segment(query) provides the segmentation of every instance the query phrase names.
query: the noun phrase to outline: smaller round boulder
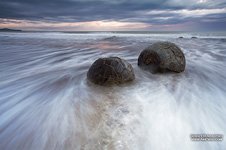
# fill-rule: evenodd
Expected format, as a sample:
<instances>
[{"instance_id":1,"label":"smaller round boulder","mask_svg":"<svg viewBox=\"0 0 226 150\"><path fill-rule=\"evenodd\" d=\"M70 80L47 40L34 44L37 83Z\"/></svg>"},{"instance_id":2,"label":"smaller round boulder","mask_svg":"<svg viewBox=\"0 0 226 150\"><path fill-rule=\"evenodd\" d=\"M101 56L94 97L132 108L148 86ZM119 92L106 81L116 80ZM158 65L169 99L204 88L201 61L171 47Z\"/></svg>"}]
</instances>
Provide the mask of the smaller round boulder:
<instances>
[{"instance_id":1,"label":"smaller round boulder","mask_svg":"<svg viewBox=\"0 0 226 150\"><path fill-rule=\"evenodd\" d=\"M142 51L138 59L138 66L139 66L152 72L153 73L160 72L164 72L171 71L179 73L179 72L183 72L185 69L185 57L182 51L176 44L169 42L156 42Z\"/></svg>"},{"instance_id":2,"label":"smaller round boulder","mask_svg":"<svg viewBox=\"0 0 226 150\"><path fill-rule=\"evenodd\" d=\"M118 57L110 57L106 58L100 58L95 61L91 66L88 71L87 76L88 80L96 84L102 85L106 85L119 84L131 81L135 79L134 71L133 70L132 65L127 62L127 61L122 59Z\"/></svg>"}]
</instances>

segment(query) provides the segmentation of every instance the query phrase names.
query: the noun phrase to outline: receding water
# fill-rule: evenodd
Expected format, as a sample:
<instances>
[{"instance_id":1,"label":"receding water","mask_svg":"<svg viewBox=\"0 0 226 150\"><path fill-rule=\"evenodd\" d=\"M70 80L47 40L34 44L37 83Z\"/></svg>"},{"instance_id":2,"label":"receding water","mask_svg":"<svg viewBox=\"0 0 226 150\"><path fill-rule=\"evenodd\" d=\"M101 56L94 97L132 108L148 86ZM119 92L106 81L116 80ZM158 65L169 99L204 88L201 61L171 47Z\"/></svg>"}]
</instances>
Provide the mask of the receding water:
<instances>
[{"instance_id":1,"label":"receding water","mask_svg":"<svg viewBox=\"0 0 226 150\"><path fill-rule=\"evenodd\" d=\"M107 33L88 33L84 34L64 33L0 33L0 150L7 150L63 150L70 150L74 149L89 150L107 149L114 150L151 150L156 149L189 150L226 149L226 140L219 142L195 142L190 140L190 134L221 134L226 135L226 37L194 34L199 39L190 39L194 35L186 33L151 34ZM137 59L141 51L147 46L157 41L171 41L181 47L186 57L186 71L179 74L170 73L164 74L154 74L141 70L137 65ZM117 56L124 58L133 65L136 77L134 82L118 86L106 87L98 86L88 82L86 76L89 67L98 57ZM178 40L179 35L186 37Z\"/></svg>"}]
</instances>

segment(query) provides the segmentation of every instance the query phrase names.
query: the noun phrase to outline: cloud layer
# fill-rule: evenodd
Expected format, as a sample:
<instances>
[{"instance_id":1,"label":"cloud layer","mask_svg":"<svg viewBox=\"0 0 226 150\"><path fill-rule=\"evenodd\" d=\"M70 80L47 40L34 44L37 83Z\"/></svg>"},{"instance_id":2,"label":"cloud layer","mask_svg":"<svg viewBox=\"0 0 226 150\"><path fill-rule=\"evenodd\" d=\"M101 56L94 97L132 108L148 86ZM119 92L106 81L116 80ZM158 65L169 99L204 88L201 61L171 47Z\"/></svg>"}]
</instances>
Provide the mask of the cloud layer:
<instances>
[{"instance_id":1,"label":"cloud layer","mask_svg":"<svg viewBox=\"0 0 226 150\"><path fill-rule=\"evenodd\" d=\"M226 18L226 0L220 0L217 2L213 0L134 0L116 0L112 1L106 0L0 0L0 27L13 26L20 28L38 29L51 30L51 29L58 30L88 30L88 28L96 30L117 30L139 30L174 30L172 26L175 26L175 30L197 30L201 29L206 30L212 30L216 29L221 30L225 30ZM98 29L98 23L101 27Z\"/></svg>"}]
</instances>

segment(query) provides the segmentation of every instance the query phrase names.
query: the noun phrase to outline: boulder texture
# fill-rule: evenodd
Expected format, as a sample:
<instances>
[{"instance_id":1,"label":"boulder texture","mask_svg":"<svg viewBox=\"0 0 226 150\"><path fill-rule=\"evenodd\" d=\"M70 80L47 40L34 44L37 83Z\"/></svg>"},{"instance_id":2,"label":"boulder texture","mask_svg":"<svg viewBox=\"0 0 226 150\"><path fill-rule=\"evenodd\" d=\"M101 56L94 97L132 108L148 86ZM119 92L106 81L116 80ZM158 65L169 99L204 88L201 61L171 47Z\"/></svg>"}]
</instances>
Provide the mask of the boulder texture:
<instances>
[{"instance_id":1,"label":"boulder texture","mask_svg":"<svg viewBox=\"0 0 226 150\"><path fill-rule=\"evenodd\" d=\"M144 49L140 54L138 60L138 66L139 66L152 72L153 73L160 72L164 72L171 71L179 73L179 72L183 72L185 69L185 57L182 51L176 44L169 42L157 42Z\"/></svg>"},{"instance_id":2,"label":"boulder texture","mask_svg":"<svg viewBox=\"0 0 226 150\"><path fill-rule=\"evenodd\" d=\"M88 80L96 84L102 85L106 85L119 84L131 81L135 79L134 71L133 70L132 65L127 62L127 61L122 59L118 57L110 57L106 58L100 58L95 61L91 66L88 71L87 76Z\"/></svg>"}]
</instances>

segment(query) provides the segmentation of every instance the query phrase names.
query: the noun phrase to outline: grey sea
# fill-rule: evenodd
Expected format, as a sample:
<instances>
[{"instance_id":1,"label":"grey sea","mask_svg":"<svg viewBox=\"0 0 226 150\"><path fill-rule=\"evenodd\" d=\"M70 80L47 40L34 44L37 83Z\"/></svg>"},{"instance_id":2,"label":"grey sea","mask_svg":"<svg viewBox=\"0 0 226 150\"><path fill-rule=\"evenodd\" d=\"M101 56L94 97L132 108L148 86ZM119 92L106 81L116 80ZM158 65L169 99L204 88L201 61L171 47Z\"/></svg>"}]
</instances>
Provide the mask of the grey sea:
<instances>
[{"instance_id":1,"label":"grey sea","mask_svg":"<svg viewBox=\"0 0 226 150\"><path fill-rule=\"evenodd\" d=\"M220 141L195 141L191 140L191 134L215 134L226 135L226 33L217 33L155 32L73 32L68 33L58 32L0 32L0 150L7 150L100 150L104 149L115 150L187 150L222 150L226 148L226 142L224 138ZM168 41L176 43L184 52L186 59L186 70L182 73L153 74L138 68L137 59L141 51L146 47L157 41ZM99 57L118 56L132 64L136 77L134 82L117 86L105 87L92 84L87 81L86 74L92 63Z\"/></svg>"}]
</instances>

